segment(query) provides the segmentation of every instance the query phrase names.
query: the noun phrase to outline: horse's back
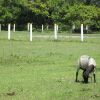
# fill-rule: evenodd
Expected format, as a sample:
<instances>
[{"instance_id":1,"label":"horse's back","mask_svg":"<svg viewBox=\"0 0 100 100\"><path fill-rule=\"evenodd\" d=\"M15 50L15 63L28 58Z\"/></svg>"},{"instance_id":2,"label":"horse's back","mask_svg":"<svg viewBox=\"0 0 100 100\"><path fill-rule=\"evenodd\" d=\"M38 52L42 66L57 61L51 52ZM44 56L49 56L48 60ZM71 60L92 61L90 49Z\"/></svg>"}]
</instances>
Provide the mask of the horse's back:
<instances>
[{"instance_id":1,"label":"horse's back","mask_svg":"<svg viewBox=\"0 0 100 100\"><path fill-rule=\"evenodd\" d=\"M89 61L88 66L93 65L95 68L96 66L96 60L95 62L94 58L90 58Z\"/></svg>"},{"instance_id":2,"label":"horse's back","mask_svg":"<svg viewBox=\"0 0 100 100\"><path fill-rule=\"evenodd\" d=\"M79 64L80 68L84 70L84 68L85 70L88 66L89 59L90 57L86 55L82 55L79 60Z\"/></svg>"}]
</instances>

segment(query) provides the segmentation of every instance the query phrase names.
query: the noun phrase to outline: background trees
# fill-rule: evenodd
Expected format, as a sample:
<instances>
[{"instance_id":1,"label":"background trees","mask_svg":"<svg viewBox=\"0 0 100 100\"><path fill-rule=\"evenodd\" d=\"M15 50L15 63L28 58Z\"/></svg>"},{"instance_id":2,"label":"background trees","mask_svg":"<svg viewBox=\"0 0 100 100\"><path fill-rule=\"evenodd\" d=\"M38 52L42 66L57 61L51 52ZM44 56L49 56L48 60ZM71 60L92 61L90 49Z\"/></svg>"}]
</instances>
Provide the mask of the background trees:
<instances>
[{"instance_id":1,"label":"background trees","mask_svg":"<svg viewBox=\"0 0 100 100\"><path fill-rule=\"evenodd\" d=\"M78 26L82 23L90 25L92 27L96 27L94 28L100 29L100 1L98 0L0 0L0 23L6 24L9 23L16 23L20 25L23 25L29 22L32 22L34 26L35 27L36 27L42 24L54 24L55 22L58 23L68 25L76 24Z\"/></svg>"},{"instance_id":2,"label":"background trees","mask_svg":"<svg viewBox=\"0 0 100 100\"><path fill-rule=\"evenodd\" d=\"M82 23L86 25L94 25L94 23L95 25L94 20L98 21L96 22L100 21L95 19L99 18L99 13L100 9L96 8L98 7L92 6L91 5L89 6L81 4L79 5L75 4L74 6L70 6L68 10L67 9L67 14L65 16L65 20L69 22L70 24L74 24L78 26Z\"/></svg>"}]
</instances>

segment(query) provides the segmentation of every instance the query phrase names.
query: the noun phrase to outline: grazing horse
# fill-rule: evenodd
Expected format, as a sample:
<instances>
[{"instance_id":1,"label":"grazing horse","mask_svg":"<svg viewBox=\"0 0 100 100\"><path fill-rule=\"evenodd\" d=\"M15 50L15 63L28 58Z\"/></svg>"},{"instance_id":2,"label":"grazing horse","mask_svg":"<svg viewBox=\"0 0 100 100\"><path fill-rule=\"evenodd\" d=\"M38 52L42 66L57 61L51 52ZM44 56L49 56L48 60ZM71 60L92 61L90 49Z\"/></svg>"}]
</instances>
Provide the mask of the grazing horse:
<instances>
[{"instance_id":1,"label":"grazing horse","mask_svg":"<svg viewBox=\"0 0 100 100\"><path fill-rule=\"evenodd\" d=\"M89 74L93 72L94 82L96 82L95 73L96 63L94 59L94 58L91 57L86 55L82 55L79 59L78 61L78 65L76 73L76 83L78 80L78 73L81 68L83 71L83 75L84 83L88 83Z\"/></svg>"}]
</instances>

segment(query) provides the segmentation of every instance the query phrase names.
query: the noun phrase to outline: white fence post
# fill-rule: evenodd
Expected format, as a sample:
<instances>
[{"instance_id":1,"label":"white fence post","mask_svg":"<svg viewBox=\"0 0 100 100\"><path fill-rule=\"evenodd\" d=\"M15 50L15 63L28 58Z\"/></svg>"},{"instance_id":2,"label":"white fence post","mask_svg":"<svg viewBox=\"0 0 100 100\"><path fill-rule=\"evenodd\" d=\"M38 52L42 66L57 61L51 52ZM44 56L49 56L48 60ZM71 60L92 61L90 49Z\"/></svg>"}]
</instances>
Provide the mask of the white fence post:
<instances>
[{"instance_id":1,"label":"white fence post","mask_svg":"<svg viewBox=\"0 0 100 100\"><path fill-rule=\"evenodd\" d=\"M30 23L30 41L32 41L32 23Z\"/></svg>"},{"instance_id":2,"label":"white fence post","mask_svg":"<svg viewBox=\"0 0 100 100\"><path fill-rule=\"evenodd\" d=\"M0 33L1 31L1 23L0 25Z\"/></svg>"},{"instance_id":3,"label":"white fence post","mask_svg":"<svg viewBox=\"0 0 100 100\"><path fill-rule=\"evenodd\" d=\"M56 41L57 39L57 26L58 25L54 24L54 37Z\"/></svg>"},{"instance_id":4,"label":"white fence post","mask_svg":"<svg viewBox=\"0 0 100 100\"><path fill-rule=\"evenodd\" d=\"M88 25L86 25L86 29L88 32Z\"/></svg>"},{"instance_id":5,"label":"white fence post","mask_svg":"<svg viewBox=\"0 0 100 100\"><path fill-rule=\"evenodd\" d=\"M87 24L86 27L86 32L88 33L89 28Z\"/></svg>"},{"instance_id":6,"label":"white fence post","mask_svg":"<svg viewBox=\"0 0 100 100\"><path fill-rule=\"evenodd\" d=\"M49 27L47 24L47 31Z\"/></svg>"},{"instance_id":7,"label":"white fence post","mask_svg":"<svg viewBox=\"0 0 100 100\"><path fill-rule=\"evenodd\" d=\"M72 31L76 30L75 29L75 25L72 26Z\"/></svg>"},{"instance_id":8,"label":"white fence post","mask_svg":"<svg viewBox=\"0 0 100 100\"><path fill-rule=\"evenodd\" d=\"M28 23L27 25L27 29L29 32L30 27L30 23Z\"/></svg>"},{"instance_id":9,"label":"white fence post","mask_svg":"<svg viewBox=\"0 0 100 100\"><path fill-rule=\"evenodd\" d=\"M1 23L0 25L0 33L1 31Z\"/></svg>"},{"instance_id":10,"label":"white fence post","mask_svg":"<svg viewBox=\"0 0 100 100\"><path fill-rule=\"evenodd\" d=\"M11 32L10 33L11 25L12 24L8 24L8 40L10 40L10 36Z\"/></svg>"},{"instance_id":11,"label":"white fence post","mask_svg":"<svg viewBox=\"0 0 100 100\"><path fill-rule=\"evenodd\" d=\"M83 43L83 24L81 24L81 40Z\"/></svg>"},{"instance_id":12,"label":"white fence post","mask_svg":"<svg viewBox=\"0 0 100 100\"><path fill-rule=\"evenodd\" d=\"M15 24L14 22L13 28L13 32L15 32Z\"/></svg>"},{"instance_id":13,"label":"white fence post","mask_svg":"<svg viewBox=\"0 0 100 100\"><path fill-rule=\"evenodd\" d=\"M56 29L58 34L58 25L56 23Z\"/></svg>"},{"instance_id":14,"label":"white fence post","mask_svg":"<svg viewBox=\"0 0 100 100\"><path fill-rule=\"evenodd\" d=\"M42 33L43 31L43 23L42 25Z\"/></svg>"}]
</instances>

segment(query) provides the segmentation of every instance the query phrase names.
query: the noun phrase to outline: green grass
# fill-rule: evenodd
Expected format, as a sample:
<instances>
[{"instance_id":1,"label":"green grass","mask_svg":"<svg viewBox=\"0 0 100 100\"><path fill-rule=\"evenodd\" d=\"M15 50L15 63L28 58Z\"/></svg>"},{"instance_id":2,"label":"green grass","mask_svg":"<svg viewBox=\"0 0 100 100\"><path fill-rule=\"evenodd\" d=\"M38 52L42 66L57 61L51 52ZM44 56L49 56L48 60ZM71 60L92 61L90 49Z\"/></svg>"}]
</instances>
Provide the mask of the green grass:
<instances>
[{"instance_id":1,"label":"green grass","mask_svg":"<svg viewBox=\"0 0 100 100\"><path fill-rule=\"evenodd\" d=\"M55 40L49 38L45 39L41 38L33 38L33 42L29 42L28 36L27 32L19 32L13 33L13 36L11 40L7 40L7 32L0 32L0 100L100 100L100 48L100 39L98 38L86 38L84 42L82 43L79 38L67 38L57 40L59 41L53 41ZM97 63L97 68L96 73L97 83L90 82L90 80L89 79L89 84L77 83L75 81L75 75L78 57L83 54L87 54L95 58ZM82 71L80 71L79 75L79 79L81 82L82 78ZM100 34L96 36L100 37ZM22 37L24 38L19 38Z\"/></svg>"}]
</instances>

